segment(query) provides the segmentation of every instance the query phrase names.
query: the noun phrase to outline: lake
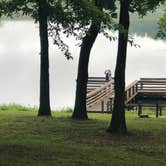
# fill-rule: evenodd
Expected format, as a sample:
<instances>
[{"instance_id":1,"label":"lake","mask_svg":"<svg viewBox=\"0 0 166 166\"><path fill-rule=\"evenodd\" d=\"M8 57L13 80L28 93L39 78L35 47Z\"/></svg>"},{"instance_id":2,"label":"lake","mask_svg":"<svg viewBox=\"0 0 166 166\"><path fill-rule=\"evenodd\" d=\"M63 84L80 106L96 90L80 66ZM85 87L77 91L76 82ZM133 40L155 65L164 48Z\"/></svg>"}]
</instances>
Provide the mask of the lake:
<instances>
[{"instance_id":1,"label":"lake","mask_svg":"<svg viewBox=\"0 0 166 166\"><path fill-rule=\"evenodd\" d=\"M38 106L39 100L39 67L40 63L39 46L39 39L38 24L34 24L32 20L26 21L19 21L2 21L0 27L0 99L0 104L16 103L28 106ZM75 82L76 78L79 52L79 48L76 44L79 42L74 40L74 38L66 39L66 42L70 45L70 50L74 59L68 61L58 49L57 46L53 45L52 39L50 39L50 89L51 107L54 109L66 107L73 107L75 94ZM128 44L127 66L126 73L126 84L128 84L135 80L137 80L141 77L166 77L166 42L159 40L155 40L145 34L140 36L136 34L134 34L135 43L141 46L138 48L132 47ZM110 42L101 35L99 35L91 53L89 72L89 76L104 76L104 70L107 68L111 68L114 73L117 51L117 41L113 42Z\"/></svg>"}]
</instances>

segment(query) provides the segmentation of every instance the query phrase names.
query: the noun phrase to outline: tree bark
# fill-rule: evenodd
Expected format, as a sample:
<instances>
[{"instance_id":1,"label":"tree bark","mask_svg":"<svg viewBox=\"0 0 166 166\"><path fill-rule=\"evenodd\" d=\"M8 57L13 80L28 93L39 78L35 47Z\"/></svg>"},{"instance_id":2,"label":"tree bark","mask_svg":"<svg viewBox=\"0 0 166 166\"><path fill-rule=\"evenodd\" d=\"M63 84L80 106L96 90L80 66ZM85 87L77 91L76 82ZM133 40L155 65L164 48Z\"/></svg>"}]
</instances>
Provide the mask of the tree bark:
<instances>
[{"instance_id":1,"label":"tree bark","mask_svg":"<svg viewBox=\"0 0 166 166\"><path fill-rule=\"evenodd\" d=\"M72 117L72 118L77 119L88 119L87 113L86 102L87 87L88 75L88 69L90 53L92 47L100 30L100 25L101 23L102 22L94 20L96 21L92 21L92 23L86 35L83 39L83 41L81 47L79 61L77 78L76 87L76 94L74 110Z\"/></svg>"},{"instance_id":2,"label":"tree bark","mask_svg":"<svg viewBox=\"0 0 166 166\"><path fill-rule=\"evenodd\" d=\"M129 19L129 4L128 0L121 0L120 3L121 7L120 8L120 17L119 24L123 26L125 30L126 31L119 31L118 51L117 59L116 63L115 76L115 92L114 105L111 122L109 128L108 127L108 132L114 133L117 134L124 135L127 133L127 129L125 117L125 73L126 63L127 45L128 39Z\"/></svg>"},{"instance_id":3,"label":"tree bark","mask_svg":"<svg viewBox=\"0 0 166 166\"><path fill-rule=\"evenodd\" d=\"M39 0L39 24L40 42L41 51L40 54L41 54L40 65L40 101L38 115L41 116L51 116L50 102L49 87L49 51L48 34L48 30L47 17L47 13L46 9L47 1L45 0Z\"/></svg>"}]
</instances>

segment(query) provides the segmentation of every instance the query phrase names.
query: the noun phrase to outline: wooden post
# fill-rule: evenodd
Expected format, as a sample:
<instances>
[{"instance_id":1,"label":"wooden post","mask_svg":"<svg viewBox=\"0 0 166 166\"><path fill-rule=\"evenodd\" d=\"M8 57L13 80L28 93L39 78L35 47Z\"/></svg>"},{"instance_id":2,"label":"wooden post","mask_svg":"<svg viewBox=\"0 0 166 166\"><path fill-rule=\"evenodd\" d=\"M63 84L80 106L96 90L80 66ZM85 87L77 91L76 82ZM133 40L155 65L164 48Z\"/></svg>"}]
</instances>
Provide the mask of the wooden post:
<instances>
[{"instance_id":1,"label":"wooden post","mask_svg":"<svg viewBox=\"0 0 166 166\"><path fill-rule=\"evenodd\" d=\"M111 101L107 101L107 112L109 112L110 102Z\"/></svg>"},{"instance_id":2,"label":"wooden post","mask_svg":"<svg viewBox=\"0 0 166 166\"><path fill-rule=\"evenodd\" d=\"M132 90L132 95L136 94L135 93L135 87L133 85Z\"/></svg>"},{"instance_id":3,"label":"wooden post","mask_svg":"<svg viewBox=\"0 0 166 166\"><path fill-rule=\"evenodd\" d=\"M132 103L135 103L136 102L135 97L132 99Z\"/></svg>"},{"instance_id":4,"label":"wooden post","mask_svg":"<svg viewBox=\"0 0 166 166\"><path fill-rule=\"evenodd\" d=\"M129 94L128 95L129 99L131 96L131 87L128 91Z\"/></svg>"},{"instance_id":5,"label":"wooden post","mask_svg":"<svg viewBox=\"0 0 166 166\"><path fill-rule=\"evenodd\" d=\"M158 110L159 112L159 107L157 103L156 106L156 118L158 118L158 112L159 114Z\"/></svg>"},{"instance_id":6,"label":"wooden post","mask_svg":"<svg viewBox=\"0 0 166 166\"><path fill-rule=\"evenodd\" d=\"M159 110L159 115L162 116L162 107L160 107Z\"/></svg>"},{"instance_id":7,"label":"wooden post","mask_svg":"<svg viewBox=\"0 0 166 166\"><path fill-rule=\"evenodd\" d=\"M142 113L142 107L139 103L138 108L138 115L139 117Z\"/></svg>"},{"instance_id":8,"label":"wooden post","mask_svg":"<svg viewBox=\"0 0 166 166\"><path fill-rule=\"evenodd\" d=\"M136 93L138 90L138 84L136 84Z\"/></svg>"},{"instance_id":9,"label":"wooden post","mask_svg":"<svg viewBox=\"0 0 166 166\"><path fill-rule=\"evenodd\" d=\"M127 92L129 91L126 91L125 94L125 102L127 99L128 93Z\"/></svg>"},{"instance_id":10,"label":"wooden post","mask_svg":"<svg viewBox=\"0 0 166 166\"><path fill-rule=\"evenodd\" d=\"M143 89L143 83L141 83L140 86L141 89Z\"/></svg>"},{"instance_id":11,"label":"wooden post","mask_svg":"<svg viewBox=\"0 0 166 166\"><path fill-rule=\"evenodd\" d=\"M112 99L110 97L110 110L109 110L111 114L112 112L112 108L113 104L112 103Z\"/></svg>"},{"instance_id":12,"label":"wooden post","mask_svg":"<svg viewBox=\"0 0 166 166\"><path fill-rule=\"evenodd\" d=\"M104 101L101 101L101 112L104 113Z\"/></svg>"}]
</instances>

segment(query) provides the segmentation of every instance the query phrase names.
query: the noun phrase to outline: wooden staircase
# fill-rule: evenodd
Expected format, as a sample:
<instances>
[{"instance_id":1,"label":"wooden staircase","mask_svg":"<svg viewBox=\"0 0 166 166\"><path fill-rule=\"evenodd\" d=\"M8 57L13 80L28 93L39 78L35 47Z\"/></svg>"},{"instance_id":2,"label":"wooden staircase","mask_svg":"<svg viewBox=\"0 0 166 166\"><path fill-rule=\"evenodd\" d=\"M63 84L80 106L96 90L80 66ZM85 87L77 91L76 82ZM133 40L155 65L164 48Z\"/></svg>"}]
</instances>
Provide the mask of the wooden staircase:
<instances>
[{"instance_id":1,"label":"wooden staircase","mask_svg":"<svg viewBox=\"0 0 166 166\"><path fill-rule=\"evenodd\" d=\"M88 79L87 92L88 90L87 97L87 107L88 111L91 111L96 112L100 111L104 112L104 101L108 101L106 100L113 98L114 92L114 80L110 81L106 81L105 78L106 77L97 77L97 80L95 77L91 77ZM101 107L99 106L101 103Z\"/></svg>"}]
</instances>

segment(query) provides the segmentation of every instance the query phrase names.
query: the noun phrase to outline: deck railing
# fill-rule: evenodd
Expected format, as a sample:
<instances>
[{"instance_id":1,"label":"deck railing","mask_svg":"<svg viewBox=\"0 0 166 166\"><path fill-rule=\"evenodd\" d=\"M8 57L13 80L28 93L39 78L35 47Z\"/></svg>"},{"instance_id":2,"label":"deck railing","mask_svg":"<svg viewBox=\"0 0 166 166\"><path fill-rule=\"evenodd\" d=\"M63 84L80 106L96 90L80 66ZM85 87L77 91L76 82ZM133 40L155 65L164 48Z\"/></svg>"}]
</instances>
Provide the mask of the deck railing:
<instances>
[{"instance_id":1,"label":"deck railing","mask_svg":"<svg viewBox=\"0 0 166 166\"><path fill-rule=\"evenodd\" d=\"M166 78L141 78L138 82L138 91L141 92L158 93L156 92L161 93L166 93Z\"/></svg>"}]
</instances>

